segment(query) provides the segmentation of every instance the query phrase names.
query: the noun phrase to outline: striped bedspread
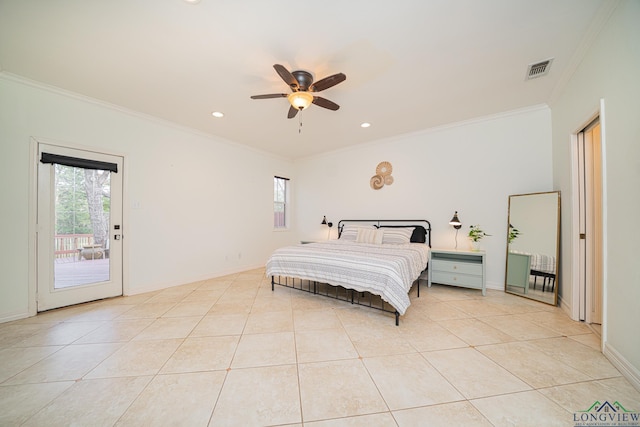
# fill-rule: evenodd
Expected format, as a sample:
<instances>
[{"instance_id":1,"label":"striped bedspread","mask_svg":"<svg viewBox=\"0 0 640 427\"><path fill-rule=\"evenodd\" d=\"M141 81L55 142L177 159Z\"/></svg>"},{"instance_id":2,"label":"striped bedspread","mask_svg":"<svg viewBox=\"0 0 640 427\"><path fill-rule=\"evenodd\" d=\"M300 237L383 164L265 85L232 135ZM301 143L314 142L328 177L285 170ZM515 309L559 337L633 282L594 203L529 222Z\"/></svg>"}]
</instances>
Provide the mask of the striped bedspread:
<instances>
[{"instance_id":1,"label":"striped bedspread","mask_svg":"<svg viewBox=\"0 0 640 427\"><path fill-rule=\"evenodd\" d=\"M556 265L555 261L555 257L547 255L537 254L531 254L531 270L534 270L542 272L552 274L556 274L555 269Z\"/></svg>"},{"instance_id":2,"label":"striped bedspread","mask_svg":"<svg viewBox=\"0 0 640 427\"><path fill-rule=\"evenodd\" d=\"M277 249L268 260L265 271L268 276L284 276L321 282L362 292L367 291L378 296L394 307L402 316L410 304L408 293L413 283L427 266L429 249L428 245L420 243L397 244L376 244L356 243L352 241L331 240L326 242L296 245Z\"/></svg>"},{"instance_id":3,"label":"striped bedspread","mask_svg":"<svg viewBox=\"0 0 640 427\"><path fill-rule=\"evenodd\" d=\"M530 269L536 271L552 274L556 274L556 264L555 257L553 256L535 253L531 253L519 251L509 251L513 253L525 255L529 255L530 259Z\"/></svg>"}]
</instances>

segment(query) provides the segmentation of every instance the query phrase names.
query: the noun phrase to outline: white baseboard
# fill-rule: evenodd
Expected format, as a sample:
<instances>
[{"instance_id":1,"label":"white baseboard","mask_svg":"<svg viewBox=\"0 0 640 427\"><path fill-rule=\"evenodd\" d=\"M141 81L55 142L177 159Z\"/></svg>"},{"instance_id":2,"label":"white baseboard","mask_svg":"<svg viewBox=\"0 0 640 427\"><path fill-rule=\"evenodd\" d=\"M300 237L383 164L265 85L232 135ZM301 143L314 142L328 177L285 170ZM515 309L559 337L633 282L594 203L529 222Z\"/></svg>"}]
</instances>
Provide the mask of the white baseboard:
<instances>
[{"instance_id":1,"label":"white baseboard","mask_svg":"<svg viewBox=\"0 0 640 427\"><path fill-rule=\"evenodd\" d=\"M560 307L563 312L565 312L570 319L577 321L579 319L573 319L572 316L572 309L571 305L567 303L567 301L562 298L559 294L558 298L559 302L558 306Z\"/></svg>"},{"instance_id":2,"label":"white baseboard","mask_svg":"<svg viewBox=\"0 0 640 427\"><path fill-rule=\"evenodd\" d=\"M17 320L23 319L29 317L30 317L28 311L24 311L26 312L10 313L6 313L1 315L0 318L0 323L4 323Z\"/></svg>"},{"instance_id":3,"label":"white baseboard","mask_svg":"<svg viewBox=\"0 0 640 427\"><path fill-rule=\"evenodd\" d=\"M630 363L614 348L607 342L605 342L603 354L622 374L639 392L640 390L640 371Z\"/></svg>"},{"instance_id":4,"label":"white baseboard","mask_svg":"<svg viewBox=\"0 0 640 427\"><path fill-rule=\"evenodd\" d=\"M497 282L493 282L487 281L486 284L486 288L489 289L495 290L504 291L505 285L504 287L504 283Z\"/></svg>"},{"instance_id":5,"label":"white baseboard","mask_svg":"<svg viewBox=\"0 0 640 427\"><path fill-rule=\"evenodd\" d=\"M184 285L190 283L207 280L247 271L259 268L264 267L264 263L259 265L238 267L236 268L202 276L203 277L196 277L178 281L162 283L152 286L136 288L131 290L125 295L130 296L167 289L172 287Z\"/></svg>"},{"instance_id":6,"label":"white baseboard","mask_svg":"<svg viewBox=\"0 0 640 427\"><path fill-rule=\"evenodd\" d=\"M249 265L207 275L204 277L191 278L186 280L181 280L174 283L170 282L158 284L153 286L149 286L141 288L137 288L132 291L126 293L126 295L136 295L165 289L186 284L225 276L227 275L239 273L264 267L264 263L259 265ZM0 324L30 317L32 317L28 310L11 313L0 313Z\"/></svg>"}]
</instances>

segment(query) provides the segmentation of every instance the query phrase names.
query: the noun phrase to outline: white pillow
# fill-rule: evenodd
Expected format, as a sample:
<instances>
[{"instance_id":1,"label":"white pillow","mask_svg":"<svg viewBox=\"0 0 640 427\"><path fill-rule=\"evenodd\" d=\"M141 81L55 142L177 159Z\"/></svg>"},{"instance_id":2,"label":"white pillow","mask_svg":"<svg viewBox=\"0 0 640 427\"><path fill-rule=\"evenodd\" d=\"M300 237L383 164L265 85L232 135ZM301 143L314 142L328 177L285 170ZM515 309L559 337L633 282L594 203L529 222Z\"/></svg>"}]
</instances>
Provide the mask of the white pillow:
<instances>
[{"instance_id":1,"label":"white pillow","mask_svg":"<svg viewBox=\"0 0 640 427\"><path fill-rule=\"evenodd\" d=\"M343 225L342 231L340 235L340 239L343 240L356 241L357 239L359 229L371 229L375 230L375 226L365 226L347 225Z\"/></svg>"},{"instance_id":2,"label":"white pillow","mask_svg":"<svg viewBox=\"0 0 640 427\"><path fill-rule=\"evenodd\" d=\"M410 240L413 233L414 228L399 228L382 228L383 233L382 244L401 244L410 243Z\"/></svg>"},{"instance_id":3,"label":"white pillow","mask_svg":"<svg viewBox=\"0 0 640 427\"><path fill-rule=\"evenodd\" d=\"M378 229L372 228L371 229L367 228L359 228L357 235L356 242L360 243L381 244L383 237L383 231Z\"/></svg>"}]
</instances>

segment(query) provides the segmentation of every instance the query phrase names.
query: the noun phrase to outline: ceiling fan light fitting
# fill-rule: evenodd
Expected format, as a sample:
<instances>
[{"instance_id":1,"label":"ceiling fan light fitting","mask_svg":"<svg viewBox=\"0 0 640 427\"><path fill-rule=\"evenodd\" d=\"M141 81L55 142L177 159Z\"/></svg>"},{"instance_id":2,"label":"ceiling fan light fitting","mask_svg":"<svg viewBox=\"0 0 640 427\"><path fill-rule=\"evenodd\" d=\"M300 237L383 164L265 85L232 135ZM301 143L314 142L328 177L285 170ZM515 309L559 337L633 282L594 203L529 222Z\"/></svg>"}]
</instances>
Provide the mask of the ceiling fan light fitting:
<instances>
[{"instance_id":1,"label":"ceiling fan light fitting","mask_svg":"<svg viewBox=\"0 0 640 427\"><path fill-rule=\"evenodd\" d=\"M299 91L289 94L287 97L291 105L298 110L302 110L308 108L312 103L315 97L311 93L304 91Z\"/></svg>"}]
</instances>

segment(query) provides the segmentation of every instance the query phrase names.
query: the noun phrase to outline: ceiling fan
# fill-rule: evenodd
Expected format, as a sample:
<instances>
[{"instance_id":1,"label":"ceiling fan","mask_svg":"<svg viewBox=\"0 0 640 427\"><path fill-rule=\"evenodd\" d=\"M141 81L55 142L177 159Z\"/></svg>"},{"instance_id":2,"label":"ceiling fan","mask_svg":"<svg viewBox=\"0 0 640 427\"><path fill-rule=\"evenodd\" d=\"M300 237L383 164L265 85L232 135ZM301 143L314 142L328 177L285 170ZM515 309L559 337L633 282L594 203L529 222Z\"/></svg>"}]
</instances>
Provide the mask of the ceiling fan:
<instances>
[{"instance_id":1,"label":"ceiling fan","mask_svg":"<svg viewBox=\"0 0 640 427\"><path fill-rule=\"evenodd\" d=\"M273 67L282 79L288 84L292 91L289 95L283 93L277 94L253 95L250 99L264 99L286 97L291 104L287 116L290 119L296 116L297 112L306 108L312 104L334 111L340 109L339 105L325 98L314 95L315 92L319 92L334 86L346 80L346 75L342 73L338 73L324 78L316 82L313 82L313 77L310 72L299 70L290 72L283 66L276 63Z\"/></svg>"}]
</instances>

